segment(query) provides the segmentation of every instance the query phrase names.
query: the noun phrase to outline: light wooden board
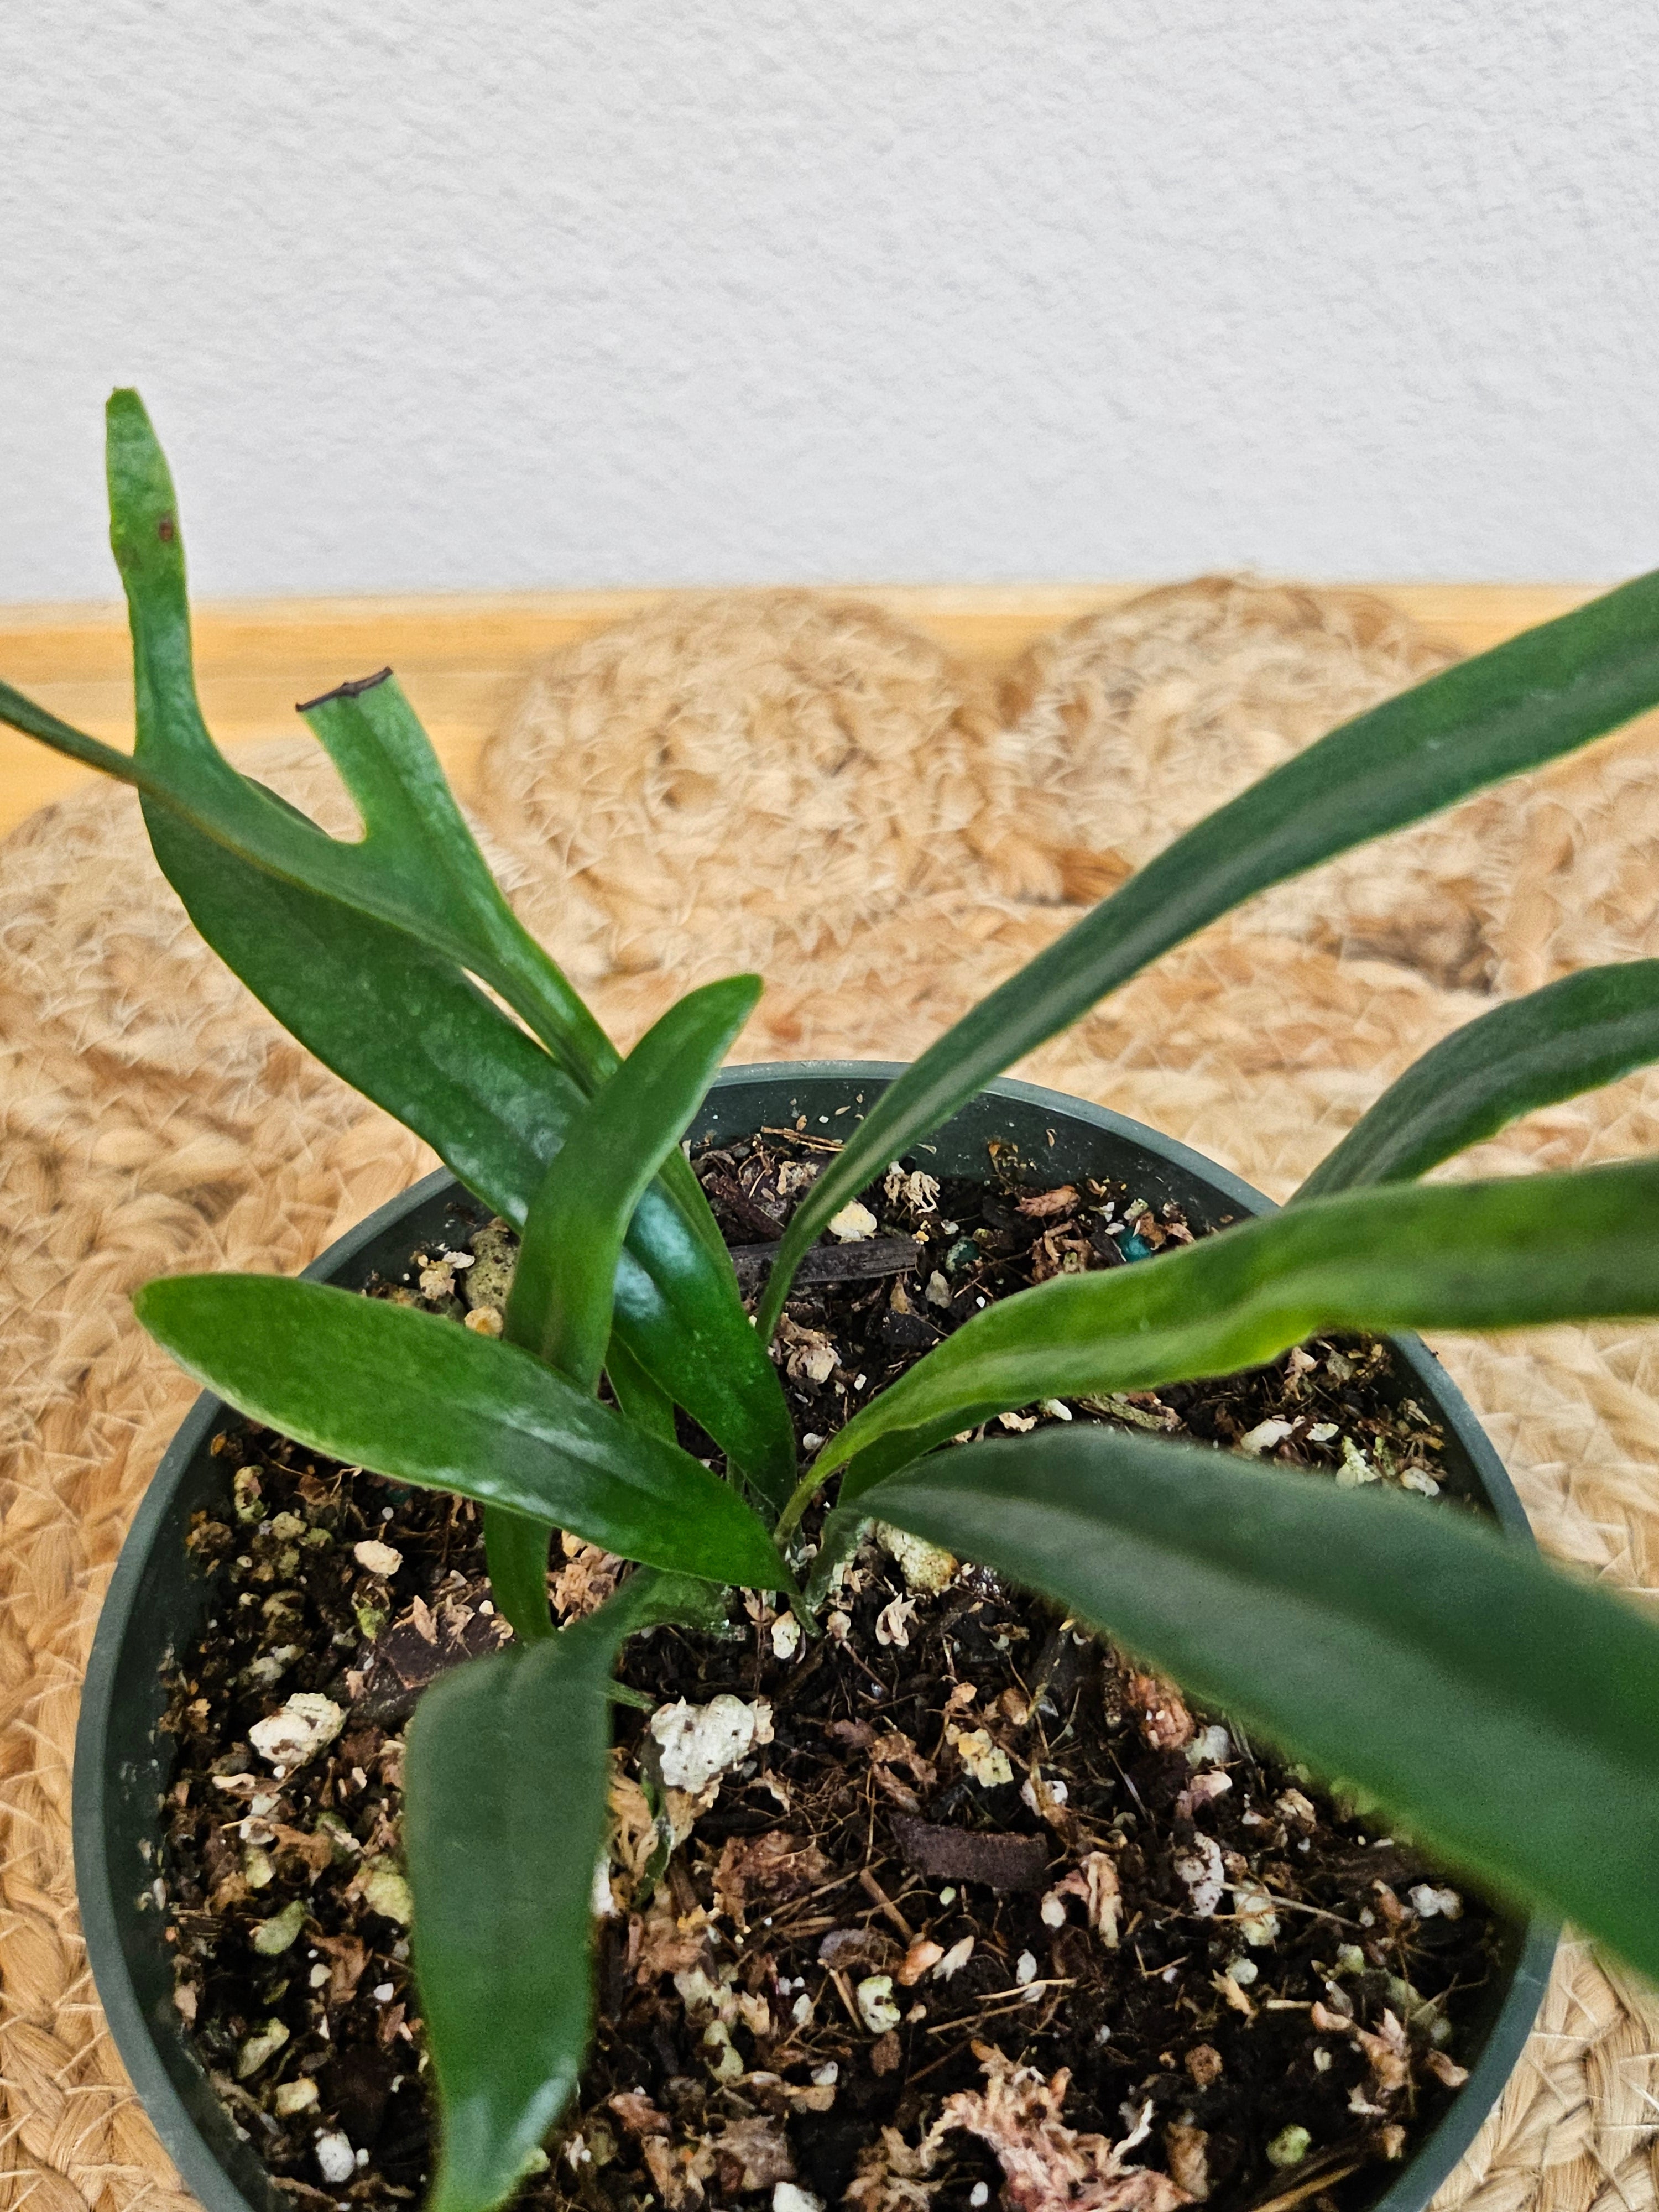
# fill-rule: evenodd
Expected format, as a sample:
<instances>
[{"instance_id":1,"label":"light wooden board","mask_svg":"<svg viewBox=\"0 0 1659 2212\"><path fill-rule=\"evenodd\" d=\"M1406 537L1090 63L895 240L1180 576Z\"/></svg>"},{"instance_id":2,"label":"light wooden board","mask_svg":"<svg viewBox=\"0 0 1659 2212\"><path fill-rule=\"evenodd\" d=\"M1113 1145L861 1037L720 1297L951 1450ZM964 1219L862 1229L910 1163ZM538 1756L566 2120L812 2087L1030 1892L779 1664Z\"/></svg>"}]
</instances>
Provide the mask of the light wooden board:
<instances>
[{"instance_id":1,"label":"light wooden board","mask_svg":"<svg viewBox=\"0 0 1659 2212\"><path fill-rule=\"evenodd\" d=\"M651 590L210 603L195 610L196 654L205 715L222 744L294 732L294 702L391 662L427 726L451 776L465 792L482 744L501 719L533 661L665 596ZM117 605L0 607L0 674L65 720L112 743L131 744L132 710L125 615ZM1146 586L1125 584L846 588L850 595L877 602L963 655L985 665L1007 661L1042 633L1085 614L1123 603ZM1466 651L1480 650L1591 597L1592 586L1419 585L1371 586ZM0 836L38 806L85 781L88 773L15 733L0 729Z\"/></svg>"}]
</instances>

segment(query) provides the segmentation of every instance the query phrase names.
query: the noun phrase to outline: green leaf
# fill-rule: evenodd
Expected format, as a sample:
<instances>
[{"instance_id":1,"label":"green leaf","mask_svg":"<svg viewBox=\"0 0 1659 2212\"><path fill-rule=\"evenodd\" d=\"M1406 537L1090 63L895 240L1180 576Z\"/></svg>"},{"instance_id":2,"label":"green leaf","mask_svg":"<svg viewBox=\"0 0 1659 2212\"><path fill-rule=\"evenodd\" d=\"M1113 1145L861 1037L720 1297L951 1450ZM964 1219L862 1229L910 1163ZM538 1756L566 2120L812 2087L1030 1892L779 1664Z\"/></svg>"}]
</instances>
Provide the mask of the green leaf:
<instances>
[{"instance_id":1,"label":"green leaf","mask_svg":"<svg viewBox=\"0 0 1659 2212\"><path fill-rule=\"evenodd\" d=\"M1483 1015L1451 1034L1419 1059L1389 1088L1295 1194L1291 1204L1349 1188L1413 1179L1529 1111L1588 1091L1659 1060L1659 962L1650 960L1586 969Z\"/></svg>"},{"instance_id":2,"label":"green leaf","mask_svg":"<svg viewBox=\"0 0 1659 2212\"><path fill-rule=\"evenodd\" d=\"M836 1212L915 1140L943 1125L988 1079L1072 1022L1156 957L1255 894L1365 842L1433 814L1480 787L1571 751L1659 702L1659 571L1442 673L1333 732L1187 831L1052 945L971 1010L894 1083L801 1202L786 1233L761 1305L760 1328L769 1338L800 1258Z\"/></svg>"},{"instance_id":3,"label":"green leaf","mask_svg":"<svg viewBox=\"0 0 1659 2212\"><path fill-rule=\"evenodd\" d=\"M816 1482L856 1455L869 1453L842 1482L845 1501L896 1466L984 1419L1043 1397L1146 1389L1255 1367L1319 1330L1498 1329L1567 1320L1659 1314L1659 1163L1642 1161L1555 1175L1461 1184L1383 1187L1316 1200L1129 1265L1081 1275L1064 1275L987 1308L928 1353L832 1439L811 1470Z\"/></svg>"},{"instance_id":4,"label":"green leaf","mask_svg":"<svg viewBox=\"0 0 1659 2212\"><path fill-rule=\"evenodd\" d=\"M201 836L165 806L143 802L155 855L204 939L291 1033L344 1079L429 1142L466 1186L518 1228L582 1100L580 1090L545 1052L448 962L400 932L325 896L267 874ZM708 1253L672 1196L654 1187L636 1209L617 1267L616 1328L643 1375L657 1376L739 1468L787 1486L793 1457L793 1431L776 1374L744 1310L723 1247Z\"/></svg>"},{"instance_id":5,"label":"green leaf","mask_svg":"<svg viewBox=\"0 0 1659 2212\"><path fill-rule=\"evenodd\" d=\"M407 1733L404 1837L414 1904L413 1961L439 2098L441 2154L430 2212L486 2212L507 2198L574 2091L587 2044L592 2018L592 1899L608 1816L610 1670L623 1636L635 1624L635 1585L653 1578L636 1577L594 1615L526 1651L507 1651L451 1669L421 1699Z\"/></svg>"},{"instance_id":6,"label":"green leaf","mask_svg":"<svg viewBox=\"0 0 1659 2212\"><path fill-rule=\"evenodd\" d=\"M606 1356L606 1370L617 1405L631 1420L672 1443L677 1435L673 1401L633 1357L613 1332Z\"/></svg>"},{"instance_id":7,"label":"green leaf","mask_svg":"<svg viewBox=\"0 0 1659 2212\"><path fill-rule=\"evenodd\" d=\"M505 1320L507 1338L541 1358L580 1390L597 1391L611 1334L616 1268L634 1212L665 1158L675 1148L761 991L757 976L740 975L705 986L678 1001L648 1030L632 1052L577 1115L530 1208Z\"/></svg>"},{"instance_id":8,"label":"green leaf","mask_svg":"<svg viewBox=\"0 0 1659 2212\"><path fill-rule=\"evenodd\" d=\"M331 837L231 766L216 747L201 715L193 676L183 544L174 489L164 456L137 392L116 392L106 406L106 461L113 549L127 595L134 647L137 744L124 771L155 797L164 799L198 830L260 866L396 926L496 988L586 1089L611 1070L617 1057L599 1026L555 964L512 915L453 800L429 742L388 671L312 703L307 717L337 766L363 821L363 836L351 842Z\"/></svg>"},{"instance_id":9,"label":"green leaf","mask_svg":"<svg viewBox=\"0 0 1659 2212\"><path fill-rule=\"evenodd\" d=\"M493 1600L520 1641L528 1644L545 1639L554 1632L549 1605L548 1575L551 1523L495 1504L483 1508L483 1530L487 1570Z\"/></svg>"},{"instance_id":10,"label":"green leaf","mask_svg":"<svg viewBox=\"0 0 1659 2212\"><path fill-rule=\"evenodd\" d=\"M1 684L0 719L140 788L156 856L206 939L284 1024L324 1061L432 1143L457 1174L510 1220L520 1224L576 1099L616 1066L615 1052L558 971L516 921L492 882L418 724L392 685L348 686L310 710L368 823L362 841L337 841L223 759L202 721L192 673L182 544L171 476L137 394L116 393L108 408L112 538L130 596L139 726L135 756L103 745ZM779 1381L744 1312L717 1229L686 1163L676 1155L636 1215L617 1288L617 1322L636 1355L742 1468L781 1491L793 1468L793 1435ZM462 969L488 978L575 1073L574 1082L478 992Z\"/></svg>"},{"instance_id":11,"label":"green leaf","mask_svg":"<svg viewBox=\"0 0 1659 2212\"><path fill-rule=\"evenodd\" d=\"M795 1437L781 1385L763 1341L743 1306L726 1247L711 1253L687 1214L665 1191L666 1174L640 1200L616 1276L614 1337L696 1419L764 1497L786 1496L795 1469ZM667 1163L669 1170L687 1165L677 1150Z\"/></svg>"},{"instance_id":12,"label":"green leaf","mask_svg":"<svg viewBox=\"0 0 1659 2212\"><path fill-rule=\"evenodd\" d=\"M611 1340L616 1273L634 1212L704 1095L709 1080L759 994L758 978L739 978L694 994L670 1010L571 1121L563 1143L531 1206L506 1312L506 1339L538 1357L577 1389L596 1392ZM492 1590L515 1632L526 1643L551 1634L546 1586L550 1528L498 1505L484 1510L486 1554ZM642 1376L649 1431L673 1439L672 1405ZM624 1352L612 1354L613 1366L627 1370L629 1386L641 1372Z\"/></svg>"},{"instance_id":13,"label":"green leaf","mask_svg":"<svg viewBox=\"0 0 1659 2212\"><path fill-rule=\"evenodd\" d=\"M0 720L81 763L131 783L136 781L131 756L94 738L63 720L0 679Z\"/></svg>"},{"instance_id":14,"label":"green leaf","mask_svg":"<svg viewBox=\"0 0 1659 2212\"><path fill-rule=\"evenodd\" d=\"M155 855L202 937L286 1029L343 1079L430 1143L458 1178L494 1210L518 1225L583 1093L538 1043L447 960L401 931L326 896L269 874L204 836L165 805L147 799L143 803Z\"/></svg>"},{"instance_id":15,"label":"green leaf","mask_svg":"<svg viewBox=\"0 0 1659 2212\"><path fill-rule=\"evenodd\" d=\"M1659 1631L1624 1601L1545 1565L1529 1548L1453 1510L1244 1462L1231 1456L1091 1425L941 1452L880 1487L883 1519L1030 1585L1329 1775L1348 1777L1462 1865L1504 1892L1542 1899L1607 1942L1644 1972L1659 1972Z\"/></svg>"},{"instance_id":16,"label":"green leaf","mask_svg":"<svg viewBox=\"0 0 1659 2212\"><path fill-rule=\"evenodd\" d=\"M247 1415L311 1448L399 1480L447 1490L559 1526L623 1557L705 1579L754 1587L785 1587L783 1566L759 1516L698 1461L570 1386L523 1351L409 1308L319 1285L268 1276L227 1274L169 1277L148 1284L134 1299L139 1319L187 1371Z\"/></svg>"}]
</instances>

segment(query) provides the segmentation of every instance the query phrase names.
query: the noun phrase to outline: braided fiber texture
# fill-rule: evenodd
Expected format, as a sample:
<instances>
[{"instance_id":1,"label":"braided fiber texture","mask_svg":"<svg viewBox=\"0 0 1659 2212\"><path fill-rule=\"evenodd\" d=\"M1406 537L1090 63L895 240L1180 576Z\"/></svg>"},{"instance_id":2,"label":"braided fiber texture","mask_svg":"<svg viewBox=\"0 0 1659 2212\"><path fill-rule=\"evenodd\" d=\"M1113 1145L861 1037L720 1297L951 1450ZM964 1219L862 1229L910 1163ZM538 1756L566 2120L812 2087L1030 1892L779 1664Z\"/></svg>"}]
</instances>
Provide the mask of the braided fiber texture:
<instances>
[{"instance_id":1,"label":"braided fiber texture","mask_svg":"<svg viewBox=\"0 0 1659 2212\"><path fill-rule=\"evenodd\" d=\"M1205 578L1056 633L994 682L871 608L799 592L673 599L550 662L484 755L476 816L513 897L624 1045L689 984L755 963L769 983L738 1057L908 1056L1191 820L1338 721L1445 665L1451 656L1376 599ZM155 1273L222 1266L290 1272L432 1164L423 1147L312 1062L201 947L154 866L131 798L97 787L43 811L6 842L0 869L0 1293L11 1357L0 1393L0 2203L43 2212L185 2212L189 2203L127 2086L96 2004L77 1929L69 1842L70 1774L78 1689L100 1601L133 1509L192 1392L131 1318L128 1294ZM1259 900L1141 976L1018 1071L1147 1120L1284 1195L1410 1060L1487 1004L1589 961L1659 952L1656 738L1640 728ZM1543 1543L1583 1568L1644 1595L1659 1589L1659 1329L1611 1325L1437 1345L1505 1456ZM1522 2065L1438 2204L1446 2212L1650 2212L1659 2203L1659 1999L1570 1942ZM1642 1076L1522 1123L1449 1172L1516 1172L1659 1150L1659 1079ZM331 829L351 820L331 769L301 739L259 749L246 763Z\"/></svg>"}]
</instances>

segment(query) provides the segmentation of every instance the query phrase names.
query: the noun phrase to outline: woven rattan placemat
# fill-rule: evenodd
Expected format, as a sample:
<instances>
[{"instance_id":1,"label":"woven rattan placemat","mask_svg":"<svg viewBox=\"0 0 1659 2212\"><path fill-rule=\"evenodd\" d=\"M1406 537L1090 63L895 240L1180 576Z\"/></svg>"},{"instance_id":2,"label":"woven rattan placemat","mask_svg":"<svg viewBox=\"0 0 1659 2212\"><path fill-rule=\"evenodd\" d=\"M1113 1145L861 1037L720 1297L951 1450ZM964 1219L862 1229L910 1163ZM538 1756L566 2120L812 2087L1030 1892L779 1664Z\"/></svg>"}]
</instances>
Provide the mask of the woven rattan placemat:
<instances>
[{"instance_id":1,"label":"woven rattan placemat","mask_svg":"<svg viewBox=\"0 0 1659 2212\"><path fill-rule=\"evenodd\" d=\"M906 1056L1199 813L1340 719L1443 664L1449 655L1376 599L1212 579L1156 593L1047 639L995 684L873 610L799 593L672 602L565 653L539 674L484 758L477 813L516 900L624 1043L688 982L754 964L769 982L740 1057ZM0 1667L6 1722L0 1761L0 2185L38 2212L187 2205L109 2044L77 1933L69 1841L70 1770L79 1683L100 1602L133 1507L192 1392L131 1321L127 1294L153 1273L216 1265L291 1271L432 1163L419 1146L307 1059L198 945L152 864L130 798L95 788L36 815L0 848L0 1312L5 1318ZM1486 1002L1589 961L1659 952L1659 738L1642 728L1271 895L1160 964L1019 1071L1146 1119L1283 1194L1408 1060ZM1506 1458L1544 1543L1590 1571L1651 1593L1659 1561L1659 1331L1609 1327L1437 1345ZM1659 2141L1659 2002L1570 1942L1510 2090L1439 2203L1494 2212L1649 2212ZM1645 1077L1522 1123L1455 1171L1524 1170L1659 1149L1659 1081ZM300 740L261 749L259 772L334 827L349 819L328 768Z\"/></svg>"}]
</instances>

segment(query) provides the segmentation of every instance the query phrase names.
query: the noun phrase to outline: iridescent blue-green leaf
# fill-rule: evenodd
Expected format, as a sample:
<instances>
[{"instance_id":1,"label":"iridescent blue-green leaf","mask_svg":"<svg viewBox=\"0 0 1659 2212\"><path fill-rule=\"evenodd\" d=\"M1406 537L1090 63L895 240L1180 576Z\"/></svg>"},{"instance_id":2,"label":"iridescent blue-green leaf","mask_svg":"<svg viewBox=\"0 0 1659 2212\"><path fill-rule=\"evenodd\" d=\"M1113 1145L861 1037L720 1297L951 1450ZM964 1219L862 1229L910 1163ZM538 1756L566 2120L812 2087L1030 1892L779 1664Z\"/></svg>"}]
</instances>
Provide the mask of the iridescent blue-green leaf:
<instances>
[{"instance_id":1,"label":"iridescent blue-green leaf","mask_svg":"<svg viewBox=\"0 0 1659 2212\"><path fill-rule=\"evenodd\" d=\"M940 1127L996 1073L1073 1021L1156 957L1255 894L1368 841L1427 817L1485 786L1572 750L1659 702L1659 571L1443 672L1335 730L1188 830L1052 945L975 1006L893 1084L804 1199L790 1223L767 1286L759 1326L769 1337L800 1258L836 1211L918 1139Z\"/></svg>"},{"instance_id":2,"label":"iridescent blue-green leaf","mask_svg":"<svg viewBox=\"0 0 1659 2212\"><path fill-rule=\"evenodd\" d=\"M694 1116L714 1076L760 994L760 979L743 975L703 986L672 1005L572 1119L563 1144L535 1195L526 1221L506 1316L507 1337L547 1362L578 1389L597 1391L611 1334L617 1264L637 1206Z\"/></svg>"},{"instance_id":3,"label":"iridescent blue-green leaf","mask_svg":"<svg viewBox=\"0 0 1659 2212\"><path fill-rule=\"evenodd\" d=\"M1501 1329L1570 1320L1659 1314L1659 1162L1638 1162L1552 1175L1461 1184L1384 1186L1314 1200L1128 1266L1054 1279L988 1307L927 1354L831 1439L811 1471L815 1480L864 1454L842 1482L843 1498L976 1421L1046 1397L1133 1390L1251 1368L1322 1330Z\"/></svg>"},{"instance_id":4,"label":"iridescent blue-green leaf","mask_svg":"<svg viewBox=\"0 0 1659 2212\"><path fill-rule=\"evenodd\" d=\"M439 2160L431 2212L488 2212L509 2197L572 2094L588 2041L592 2010L592 1906L606 1826L610 1731L607 1698L614 1656L653 1578L638 1576L594 1615L525 1651L509 1650L451 1669L421 1699L407 1734L404 1833L414 1905L413 1963L439 2100Z\"/></svg>"},{"instance_id":5,"label":"iridescent blue-green leaf","mask_svg":"<svg viewBox=\"0 0 1659 2212\"><path fill-rule=\"evenodd\" d=\"M414 1310L316 1284L266 1276L228 1274L167 1277L147 1285L134 1299L138 1318L188 1371L243 1413L311 1448L402 1481L450 1491L567 1529L621 1556L713 1582L784 1588L782 1564L758 1516L697 1460L569 1385L525 1352Z\"/></svg>"},{"instance_id":6,"label":"iridescent blue-green leaf","mask_svg":"<svg viewBox=\"0 0 1659 2212\"><path fill-rule=\"evenodd\" d=\"M1659 1629L1621 1599L1554 1568L1458 1510L1267 1468L1213 1451L1091 1425L938 1452L880 1486L870 1501L885 1521L1030 1585L1324 1772L1349 1778L1486 1884L1549 1905L1604 1940L1645 1973L1659 1972Z\"/></svg>"},{"instance_id":7,"label":"iridescent blue-green leaf","mask_svg":"<svg viewBox=\"0 0 1659 2212\"><path fill-rule=\"evenodd\" d=\"M1659 1060L1659 961L1647 960L1586 969L1481 1015L1432 1047L1388 1089L1300 1188L1291 1203L1362 1186L1413 1179L1533 1109L1584 1093Z\"/></svg>"}]
</instances>

